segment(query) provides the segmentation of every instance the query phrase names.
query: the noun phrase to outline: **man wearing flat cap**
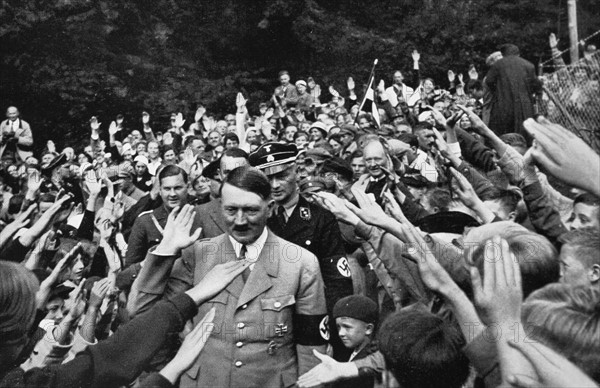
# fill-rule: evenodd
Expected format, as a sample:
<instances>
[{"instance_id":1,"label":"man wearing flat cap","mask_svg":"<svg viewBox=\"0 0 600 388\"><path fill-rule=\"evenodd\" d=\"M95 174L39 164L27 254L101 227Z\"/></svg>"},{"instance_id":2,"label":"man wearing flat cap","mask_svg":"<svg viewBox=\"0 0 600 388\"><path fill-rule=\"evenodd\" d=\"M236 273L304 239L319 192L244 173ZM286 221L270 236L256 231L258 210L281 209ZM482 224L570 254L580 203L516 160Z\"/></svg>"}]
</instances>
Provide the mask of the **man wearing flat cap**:
<instances>
[{"instance_id":1,"label":"man wearing flat cap","mask_svg":"<svg viewBox=\"0 0 600 388\"><path fill-rule=\"evenodd\" d=\"M325 294L328 313L331 314L333 307L338 300L353 293L353 289L350 268L346 258L342 239L336 219L330 212L314 204L310 203L300 195L297 180L297 167L295 162L298 152L295 144L271 143L262 144L249 158L250 164L262 170L268 176L272 189L272 197L275 202L274 213L268 220L268 226L275 234L312 252L318 258L325 286ZM349 352L343 345L339 339L335 325L331 324L329 328L331 335L330 341L334 350L334 358L341 360L347 360Z\"/></svg>"}]
</instances>

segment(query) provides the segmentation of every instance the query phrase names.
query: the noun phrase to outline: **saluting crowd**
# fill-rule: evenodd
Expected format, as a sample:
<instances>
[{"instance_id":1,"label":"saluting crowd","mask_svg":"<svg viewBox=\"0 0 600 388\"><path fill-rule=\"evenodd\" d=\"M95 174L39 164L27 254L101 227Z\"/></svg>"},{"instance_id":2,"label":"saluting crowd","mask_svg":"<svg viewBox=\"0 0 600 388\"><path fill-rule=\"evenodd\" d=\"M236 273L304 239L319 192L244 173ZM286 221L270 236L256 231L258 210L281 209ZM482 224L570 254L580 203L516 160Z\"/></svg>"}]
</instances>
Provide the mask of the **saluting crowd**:
<instances>
[{"instance_id":1,"label":"saluting crowd","mask_svg":"<svg viewBox=\"0 0 600 388\"><path fill-rule=\"evenodd\" d=\"M90 143L72 144L58 139L39 146L17 107L9 106L0 127L1 184L0 237L0 387L399 387L403 388L518 387L597 387L600 380L600 156L574 133L536 113L536 98L543 89L532 64L520 57L518 47L508 44L487 58L487 69L449 70L447 84L437 85L420 66L420 53L412 52L412 67L376 77L371 87L347 77L343 91L281 70L271 99L252 110L244 93L238 93L231 112L219 118L199 102L193 118L174 112L168 128L159 128L149 111L140 112L140 117L92 117L85 129ZM583 60L576 70L590 75L586 90L599 90L600 69Z\"/></svg>"}]
</instances>

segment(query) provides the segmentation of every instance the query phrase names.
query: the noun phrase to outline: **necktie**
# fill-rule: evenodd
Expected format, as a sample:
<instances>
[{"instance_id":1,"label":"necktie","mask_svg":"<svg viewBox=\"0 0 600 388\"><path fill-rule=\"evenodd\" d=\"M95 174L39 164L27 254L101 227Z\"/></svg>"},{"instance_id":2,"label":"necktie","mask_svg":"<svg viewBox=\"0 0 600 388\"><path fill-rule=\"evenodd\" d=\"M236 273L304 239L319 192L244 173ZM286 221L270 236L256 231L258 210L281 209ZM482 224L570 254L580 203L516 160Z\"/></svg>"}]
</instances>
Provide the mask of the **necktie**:
<instances>
[{"instance_id":1,"label":"necktie","mask_svg":"<svg viewBox=\"0 0 600 388\"><path fill-rule=\"evenodd\" d=\"M285 209L283 206L279 206L277 210L277 217L280 224L282 228L286 226L287 221L286 220Z\"/></svg>"},{"instance_id":2,"label":"necktie","mask_svg":"<svg viewBox=\"0 0 600 388\"><path fill-rule=\"evenodd\" d=\"M240 250L240 255L238 258L238 260L246 260L247 249L246 245L242 245L241 252ZM242 277L244 282L245 283L251 271L249 265L242 273Z\"/></svg>"}]
</instances>

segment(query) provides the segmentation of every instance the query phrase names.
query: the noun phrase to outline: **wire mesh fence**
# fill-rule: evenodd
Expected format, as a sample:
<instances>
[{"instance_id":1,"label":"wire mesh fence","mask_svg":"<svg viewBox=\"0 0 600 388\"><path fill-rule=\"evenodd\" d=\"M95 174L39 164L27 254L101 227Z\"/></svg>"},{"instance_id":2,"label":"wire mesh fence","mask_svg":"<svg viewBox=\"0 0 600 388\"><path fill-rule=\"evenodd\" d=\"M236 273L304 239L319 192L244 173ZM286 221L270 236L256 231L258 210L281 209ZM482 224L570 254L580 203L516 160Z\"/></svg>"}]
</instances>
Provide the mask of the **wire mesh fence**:
<instances>
[{"instance_id":1,"label":"wire mesh fence","mask_svg":"<svg viewBox=\"0 0 600 388\"><path fill-rule=\"evenodd\" d=\"M560 57L554 59L557 70L552 73L543 74L543 94L539 106L540 113L547 117L550 121L558 123L568 129L587 142L596 152L600 154L600 50L588 55L575 63L566 66Z\"/></svg>"}]
</instances>

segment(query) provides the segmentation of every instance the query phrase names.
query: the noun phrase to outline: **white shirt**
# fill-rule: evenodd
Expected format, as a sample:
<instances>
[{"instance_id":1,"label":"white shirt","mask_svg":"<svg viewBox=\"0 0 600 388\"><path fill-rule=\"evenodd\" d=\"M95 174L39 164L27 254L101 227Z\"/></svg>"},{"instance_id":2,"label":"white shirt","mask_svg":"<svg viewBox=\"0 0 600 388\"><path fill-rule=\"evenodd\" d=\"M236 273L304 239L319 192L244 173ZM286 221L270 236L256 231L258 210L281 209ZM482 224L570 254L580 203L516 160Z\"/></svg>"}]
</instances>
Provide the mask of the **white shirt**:
<instances>
[{"instance_id":1,"label":"white shirt","mask_svg":"<svg viewBox=\"0 0 600 388\"><path fill-rule=\"evenodd\" d=\"M247 252L246 253L246 261L251 263L249 267L251 271L252 270L259 257L262 250L266 242L268 236L268 232L266 226L262 233L255 242L246 245ZM241 252L242 246L243 244L240 243L231 236L229 236L230 241L235 251L236 257L239 257Z\"/></svg>"}]
</instances>

